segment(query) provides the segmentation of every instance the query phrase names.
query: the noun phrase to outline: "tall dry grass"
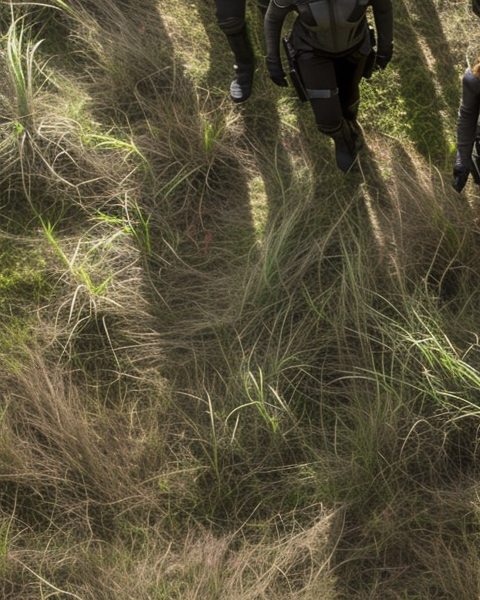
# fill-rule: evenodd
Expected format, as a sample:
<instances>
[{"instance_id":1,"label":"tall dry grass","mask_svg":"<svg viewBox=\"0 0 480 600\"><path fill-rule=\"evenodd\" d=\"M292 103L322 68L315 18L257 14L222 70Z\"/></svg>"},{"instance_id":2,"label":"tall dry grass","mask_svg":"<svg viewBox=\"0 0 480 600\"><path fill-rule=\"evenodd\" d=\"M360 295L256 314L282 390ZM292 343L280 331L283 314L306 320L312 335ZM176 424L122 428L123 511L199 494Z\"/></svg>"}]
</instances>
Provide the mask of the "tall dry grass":
<instances>
[{"instance_id":1,"label":"tall dry grass","mask_svg":"<svg viewBox=\"0 0 480 600\"><path fill-rule=\"evenodd\" d=\"M55 1L40 3L14 2L1 5L2 29L0 185L2 195L0 385L0 589L4 598L157 599L396 599L478 598L478 193L471 183L460 197L448 185L457 96L445 73L462 73L464 56L452 60L452 51L470 53L472 24L463 8L430 0L420 8L405 0L396 4L397 56L389 71L364 88L363 116L368 144L357 175L346 178L332 168L331 146L314 131L309 110L270 85L259 60L253 98L244 108L231 107L224 95L231 75L231 56L215 24L212 3ZM257 54L263 53L260 17L250 5L248 15ZM413 104L409 80L415 86L423 78L431 105ZM412 18L430 15L431 31ZM406 76L416 55L415 77ZM439 56L435 39L446 39Z\"/></svg>"}]
</instances>

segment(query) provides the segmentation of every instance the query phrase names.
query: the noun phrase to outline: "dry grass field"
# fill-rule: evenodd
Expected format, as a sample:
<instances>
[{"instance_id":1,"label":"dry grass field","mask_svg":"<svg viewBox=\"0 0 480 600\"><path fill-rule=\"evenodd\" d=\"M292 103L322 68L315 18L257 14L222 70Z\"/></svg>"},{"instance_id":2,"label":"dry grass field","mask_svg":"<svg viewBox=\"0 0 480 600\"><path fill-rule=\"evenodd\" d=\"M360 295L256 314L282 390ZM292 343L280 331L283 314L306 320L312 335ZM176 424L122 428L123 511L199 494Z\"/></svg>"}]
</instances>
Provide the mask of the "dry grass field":
<instances>
[{"instance_id":1,"label":"dry grass field","mask_svg":"<svg viewBox=\"0 0 480 600\"><path fill-rule=\"evenodd\" d=\"M462 73L480 52L479 24L465 0L395 0L395 55L388 68L362 83L361 119L366 139L358 173L343 175L334 165L331 143L316 131L310 108L270 82L265 68L261 17L253 2L248 4L248 24L258 59L253 96L244 106L233 105L228 98L233 59L216 23L213 0L58 0L2 2L0 6L0 594L4 600L473 600L480 598L480 267L480 193L471 180L461 196L450 187Z\"/></svg>"}]
</instances>

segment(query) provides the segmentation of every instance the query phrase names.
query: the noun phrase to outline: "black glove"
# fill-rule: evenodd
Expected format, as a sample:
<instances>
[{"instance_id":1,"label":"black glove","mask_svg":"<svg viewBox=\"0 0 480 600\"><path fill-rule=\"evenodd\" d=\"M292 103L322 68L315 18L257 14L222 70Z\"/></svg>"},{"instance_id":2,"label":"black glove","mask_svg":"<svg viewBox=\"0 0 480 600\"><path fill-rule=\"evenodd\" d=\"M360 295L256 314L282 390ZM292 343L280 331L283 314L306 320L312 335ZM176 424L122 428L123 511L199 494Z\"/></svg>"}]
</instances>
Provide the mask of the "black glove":
<instances>
[{"instance_id":1,"label":"black glove","mask_svg":"<svg viewBox=\"0 0 480 600\"><path fill-rule=\"evenodd\" d=\"M462 168L455 166L453 170L453 174L452 185L455 190L460 193L464 188L467 182L470 173L470 169L464 167Z\"/></svg>"},{"instance_id":2,"label":"black glove","mask_svg":"<svg viewBox=\"0 0 480 600\"><path fill-rule=\"evenodd\" d=\"M376 54L374 68L375 71L382 70L384 70L392 59L393 51L388 51L390 52L380 52Z\"/></svg>"},{"instance_id":3,"label":"black glove","mask_svg":"<svg viewBox=\"0 0 480 600\"><path fill-rule=\"evenodd\" d=\"M287 87L288 85L288 83L285 77L286 76L281 77L270 75L270 77L274 84L280 87Z\"/></svg>"},{"instance_id":4,"label":"black glove","mask_svg":"<svg viewBox=\"0 0 480 600\"><path fill-rule=\"evenodd\" d=\"M285 74L282 67L279 63L275 61L271 61L267 59L267 67L269 74L270 78L275 85L282 87L287 87L288 85Z\"/></svg>"}]
</instances>

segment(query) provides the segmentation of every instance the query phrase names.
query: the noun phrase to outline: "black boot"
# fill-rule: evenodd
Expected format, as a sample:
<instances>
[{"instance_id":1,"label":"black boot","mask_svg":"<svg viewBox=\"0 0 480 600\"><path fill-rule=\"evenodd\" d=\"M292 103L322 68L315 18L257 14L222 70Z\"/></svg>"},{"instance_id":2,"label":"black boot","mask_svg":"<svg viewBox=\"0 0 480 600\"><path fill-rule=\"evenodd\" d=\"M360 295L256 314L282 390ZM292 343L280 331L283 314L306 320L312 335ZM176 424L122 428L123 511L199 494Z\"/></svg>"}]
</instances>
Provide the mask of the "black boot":
<instances>
[{"instance_id":1,"label":"black boot","mask_svg":"<svg viewBox=\"0 0 480 600\"><path fill-rule=\"evenodd\" d=\"M358 100L348 106L346 110L343 111L343 115L350 129L352 139L357 152L361 151L365 146L365 141L363 131L360 125L357 120L358 113L360 101Z\"/></svg>"},{"instance_id":2,"label":"black boot","mask_svg":"<svg viewBox=\"0 0 480 600\"><path fill-rule=\"evenodd\" d=\"M362 127L360 125L356 119L352 120L348 120L347 122L350 129L351 135L356 151L359 152L365 147L365 141Z\"/></svg>"},{"instance_id":3,"label":"black boot","mask_svg":"<svg viewBox=\"0 0 480 600\"><path fill-rule=\"evenodd\" d=\"M465 187L472 169L471 168L473 165L472 161L463 161L460 153L457 149L456 161L454 165L453 172L453 176L452 183L453 187L456 191L460 193Z\"/></svg>"},{"instance_id":4,"label":"black boot","mask_svg":"<svg viewBox=\"0 0 480 600\"><path fill-rule=\"evenodd\" d=\"M328 135L334 139L336 160L337 165L345 174L352 170L357 158L357 149L353 138L352 131L346 120L342 119L341 125L337 130L328 132Z\"/></svg>"},{"instance_id":5,"label":"black boot","mask_svg":"<svg viewBox=\"0 0 480 600\"><path fill-rule=\"evenodd\" d=\"M254 63L246 64L239 63L234 66L236 75L230 86L230 98L236 103L241 103L247 101L252 92L254 71Z\"/></svg>"},{"instance_id":6,"label":"black boot","mask_svg":"<svg viewBox=\"0 0 480 600\"><path fill-rule=\"evenodd\" d=\"M227 40L234 55L236 63L234 67L236 75L230 86L230 96L234 102L239 103L246 101L250 97L252 90L255 65L255 61L253 49L245 25L240 32L233 34L227 34Z\"/></svg>"}]
</instances>

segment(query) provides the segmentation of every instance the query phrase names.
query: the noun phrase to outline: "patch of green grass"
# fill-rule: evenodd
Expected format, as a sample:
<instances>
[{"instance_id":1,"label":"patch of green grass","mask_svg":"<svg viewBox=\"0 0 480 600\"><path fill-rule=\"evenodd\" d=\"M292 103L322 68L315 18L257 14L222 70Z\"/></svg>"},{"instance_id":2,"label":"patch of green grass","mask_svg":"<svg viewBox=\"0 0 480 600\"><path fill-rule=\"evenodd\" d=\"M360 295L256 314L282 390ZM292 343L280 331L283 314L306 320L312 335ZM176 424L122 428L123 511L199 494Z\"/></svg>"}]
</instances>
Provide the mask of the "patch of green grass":
<instances>
[{"instance_id":1,"label":"patch of green grass","mask_svg":"<svg viewBox=\"0 0 480 600\"><path fill-rule=\"evenodd\" d=\"M50 286L46 272L46 259L38 252L22 244L16 244L5 240L0 243L0 259L2 266L0 270L0 306L2 311L15 314L19 308L37 307L47 294Z\"/></svg>"}]
</instances>

